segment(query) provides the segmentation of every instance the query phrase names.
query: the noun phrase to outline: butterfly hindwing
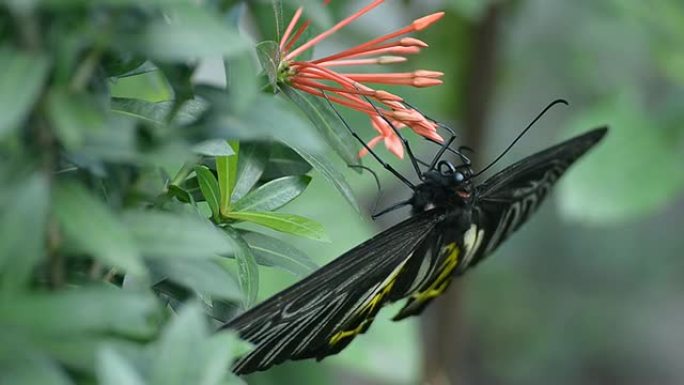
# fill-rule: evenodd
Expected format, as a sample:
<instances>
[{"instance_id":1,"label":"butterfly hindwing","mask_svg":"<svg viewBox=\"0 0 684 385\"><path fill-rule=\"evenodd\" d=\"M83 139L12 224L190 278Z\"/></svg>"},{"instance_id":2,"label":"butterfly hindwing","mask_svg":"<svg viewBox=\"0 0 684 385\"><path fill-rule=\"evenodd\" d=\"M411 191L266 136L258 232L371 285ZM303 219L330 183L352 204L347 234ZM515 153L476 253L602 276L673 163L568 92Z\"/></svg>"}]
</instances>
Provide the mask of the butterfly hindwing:
<instances>
[{"instance_id":1,"label":"butterfly hindwing","mask_svg":"<svg viewBox=\"0 0 684 385\"><path fill-rule=\"evenodd\" d=\"M232 369L237 373L247 373L264 369L289 359L321 358L339 351L357 335L367 329L379 309L390 300L396 279L400 276L403 266L410 258L416 248L442 218L441 210L433 210L412 217L396 225L349 251L302 280L228 322L222 327L237 331L242 338L253 343L255 348L239 360Z\"/></svg>"}]
</instances>

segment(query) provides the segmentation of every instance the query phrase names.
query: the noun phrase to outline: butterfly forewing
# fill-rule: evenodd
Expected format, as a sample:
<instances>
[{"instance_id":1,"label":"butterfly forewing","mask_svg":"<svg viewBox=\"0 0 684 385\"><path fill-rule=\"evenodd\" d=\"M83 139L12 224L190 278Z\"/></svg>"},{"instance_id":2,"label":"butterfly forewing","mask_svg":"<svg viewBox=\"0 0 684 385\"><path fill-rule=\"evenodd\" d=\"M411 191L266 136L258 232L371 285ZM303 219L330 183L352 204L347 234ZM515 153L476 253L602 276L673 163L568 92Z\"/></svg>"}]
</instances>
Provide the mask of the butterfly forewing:
<instances>
[{"instance_id":1,"label":"butterfly forewing","mask_svg":"<svg viewBox=\"0 0 684 385\"><path fill-rule=\"evenodd\" d=\"M443 217L437 209L413 217L387 230L349 251L304 279L237 317L223 326L237 331L242 338L253 343L255 348L236 363L233 370L237 373L247 373L264 369L288 359L321 358L339 351L351 341L356 335L365 331L380 307L390 299L395 280L399 277L403 266L423 239Z\"/></svg>"},{"instance_id":2,"label":"butterfly forewing","mask_svg":"<svg viewBox=\"0 0 684 385\"><path fill-rule=\"evenodd\" d=\"M473 264L478 262L495 250L497 246L522 225L538 207L558 180L571 165L599 141L607 132L607 128L600 128L571 139L528 157L506 168L488 179L476 189L477 199L474 209L480 212L480 224L485 230L485 238L482 248L475 258Z\"/></svg>"}]
</instances>

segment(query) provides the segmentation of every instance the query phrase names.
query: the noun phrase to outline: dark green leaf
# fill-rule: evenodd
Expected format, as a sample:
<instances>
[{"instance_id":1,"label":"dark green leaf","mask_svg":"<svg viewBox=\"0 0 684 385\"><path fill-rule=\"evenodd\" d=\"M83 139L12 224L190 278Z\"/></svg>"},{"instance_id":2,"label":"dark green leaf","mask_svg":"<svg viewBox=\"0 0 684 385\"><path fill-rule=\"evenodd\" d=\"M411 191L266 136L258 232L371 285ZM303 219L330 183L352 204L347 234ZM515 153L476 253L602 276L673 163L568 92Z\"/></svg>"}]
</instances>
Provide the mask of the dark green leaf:
<instances>
[{"instance_id":1,"label":"dark green leaf","mask_svg":"<svg viewBox=\"0 0 684 385\"><path fill-rule=\"evenodd\" d=\"M170 114L174 105L173 101L156 102L156 103L138 99L124 98L113 98L111 101L111 109L115 112L138 119L145 122L156 125L166 125ZM173 122L181 125L193 122L205 111L207 107L205 103L195 100L191 100L184 103L174 118Z\"/></svg>"},{"instance_id":2,"label":"dark green leaf","mask_svg":"<svg viewBox=\"0 0 684 385\"><path fill-rule=\"evenodd\" d=\"M268 163L264 171L263 178L269 180L284 176L293 175L303 175L309 172L313 167L297 153L292 149L281 143L273 143Z\"/></svg>"},{"instance_id":3,"label":"dark green leaf","mask_svg":"<svg viewBox=\"0 0 684 385\"><path fill-rule=\"evenodd\" d=\"M54 213L65 235L79 249L86 252L107 265L119 268L126 272L136 275L142 275L146 273L139 251L125 226L109 209L105 204L93 196L81 186L74 183L60 184L55 191Z\"/></svg>"},{"instance_id":4,"label":"dark green leaf","mask_svg":"<svg viewBox=\"0 0 684 385\"><path fill-rule=\"evenodd\" d=\"M237 178L237 164L239 148L239 143L235 141L230 144L233 149L233 155L227 156L220 156L215 158L218 183L220 193L219 210L222 215L226 215L231 209L231 200L233 187Z\"/></svg>"},{"instance_id":5,"label":"dark green leaf","mask_svg":"<svg viewBox=\"0 0 684 385\"><path fill-rule=\"evenodd\" d=\"M355 211L360 212L360 209L352 190L342 172L338 170L334 164L329 159L322 155L308 151L300 146L292 146L293 149L303 158L331 184L337 189L340 193L354 209Z\"/></svg>"},{"instance_id":6,"label":"dark green leaf","mask_svg":"<svg viewBox=\"0 0 684 385\"><path fill-rule=\"evenodd\" d=\"M208 258L218 255L224 255L232 252L230 241L208 221L195 216L152 211L130 211L124 214L124 220L143 255L153 258Z\"/></svg>"},{"instance_id":7,"label":"dark green leaf","mask_svg":"<svg viewBox=\"0 0 684 385\"><path fill-rule=\"evenodd\" d=\"M48 73L49 65L48 59L42 55L22 53L7 47L0 47L0 85L0 139L8 133L16 129L26 118L34 103L39 96Z\"/></svg>"},{"instance_id":8,"label":"dark green leaf","mask_svg":"<svg viewBox=\"0 0 684 385\"><path fill-rule=\"evenodd\" d=\"M248 244L256 258L257 263L261 265L278 267L295 275L302 277L307 275L318 268L319 266L314 262L302 251L279 239L255 232L244 232L243 237Z\"/></svg>"},{"instance_id":9,"label":"dark green leaf","mask_svg":"<svg viewBox=\"0 0 684 385\"><path fill-rule=\"evenodd\" d=\"M238 161L237 176L237 180L233 190L232 201L237 201L253 188L263 173L267 163L269 156L270 149L268 145L261 143L241 143Z\"/></svg>"},{"instance_id":10,"label":"dark green leaf","mask_svg":"<svg viewBox=\"0 0 684 385\"><path fill-rule=\"evenodd\" d=\"M259 275L257 263L251 250L246 242L239 233L230 227L226 227L224 232L233 240L236 252L234 254L239 270L238 276L240 284L245 294L244 304L246 308L251 307L256 301L258 295L259 281Z\"/></svg>"},{"instance_id":11,"label":"dark green leaf","mask_svg":"<svg viewBox=\"0 0 684 385\"><path fill-rule=\"evenodd\" d=\"M47 179L41 175L35 174L11 187L7 186L8 194L4 198L10 196L14 199L8 201L0 200L0 274L3 290L19 287L27 283L34 268L44 256L44 243L49 201L49 189Z\"/></svg>"},{"instance_id":12,"label":"dark green leaf","mask_svg":"<svg viewBox=\"0 0 684 385\"><path fill-rule=\"evenodd\" d=\"M205 166L197 166L195 170L200 188L201 191L212 212L214 219L218 219L220 214L219 208L220 192L218 182L212 172Z\"/></svg>"},{"instance_id":13,"label":"dark green leaf","mask_svg":"<svg viewBox=\"0 0 684 385\"><path fill-rule=\"evenodd\" d=\"M149 24L143 33L128 40L127 44L135 48L138 52L159 60L180 62L219 55L227 58L246 53L249 46L248 41L240 36L238 32L228 27L203 8L194 5L176 6L173 12L168 13L170 20L159 21Z\"/></svg>"},{"instance_id":14,"label":"dark green leaf","mask_svg":"<svg viewBox=\"0 0 684 385\"><path fill-rule=\"evenodd\" d=\"M238 201L233 204L233 211L270 211L278 209L297 197L303 192L311 181L311 177L303 175L301 176L290 176L277 179L271 181L250 192Z\"/></svg>"},{"instance_id":15,"label":"dark green leaf","mask_svg":"<svg viewBox=\"0 0 684 385\"><path fill-rule=\"evenodd\" d=\"M103 347L97 354L97 373L98 383L102 385L145 385L146 383L133 365L123 356L115 350L108 347Z\"/></svg>"},{"instance_id":16,"label":"dark green leaf","mask_svg":"<svg viewBox=\"0 0 684 385\"><path fill-rule=\"evenodd\" d=\"M322 98L303 93L295 89L288 86L281 86L282 90L309 118L313 124L331 147L347 164L351 165L359 163L356 157L355 139L344 125L340 118L335 113L327 102Z\"/></svg>"},{"instance_id":17,"label":"dark green leaf","mask_svg":"<svg viewBox=\"0 0 684 385\"><path fill-rule=\"evenodd\" d=\"M310 219L292 214L269 212L255 212L241 211L239 212L230 212L227 216L232 219L250 222L279 231L320 241L330 241L322 225Z\"/></svg>"},{"instance_id":18,"label":"dark green leaf","mask_svg":"<svg viewBox=\"0 0 684 385\"><path fill-rule=\"evenodd\" d=\"M231 108L238 113L246 111L252 103L254 103L259 91L257 72L255 68L256 64L253 62L252 55L241 55L226 60L224 65L225 69L227 86L228 92L233 95Z\"/></svg>"},{"instance_id":19,"label":"dark green leaf","mask_svg":"<svg viewBox=\"0 0 684 385\"><path fill-rule=\"evenodd\" d=\"M202 155L210 157L227 156L234 155L235 153L228 143L223 139L211 139L199 143L193 146L193 152Z\"/></svg>"},{"instance_id":20,"label":"dark green leaf","mask_svg":"<svg viewBox=\"0 0 684 385\"><path fill-rule=\"evenodd\" d=\"M89 96L85 94L76 94L63 89L54 89L49 92L47 103L47 112L50 119L54 125L57 133L62 143L68 148L74 148L82 145L84 133L93 130L100 130L104 129L105 118L103 113L93 99Z\"/></svg>"},{"instance_id":21,"label":"dark green leaf","mask_svg":"<svg viewBox=\"0 0 684 385\"><path fill-rule=\"evenodd\" d=\"M196 291L217 298L228 300L237 301L242 300L243 296L233 276L219 264L209 260L196 260L175 259L171 260L162 260L156 261L153 265L155 270L171 280Z\"/></svg>"},{"instance_id":22,"label":"dark green leaf","mask_svg":"<svg viewBox=\"0 0 684 385\"><path fill-rule=\"evenodd\" d=\"M151 294L135 292L116 288L95 288L81 287L77 290L72 290L56 292L24 294L16 294L0 302L0 322L4 328L17 328L17 330L26 330L34 336L57 337L68 335L88 333L115 333L139 338L150 337L155 331L155 319L159 314L156 300Z\"/></svg>"},{"instance_id":23,"label":"dark green leaf","mask_svg":"<svg viewBox=\"0 0 684 385\"><path fill-rule=\"evenodd\" d=\"M204 367L203 361L206 357L203 347L209 335L208 326L201 309L198 305L194 303L183 307L179 313L169 324L162 333L158 344L154 350L154 361L150 371L151 385L176 385L199 384Z\"/></svg>"},{"instance_id":24,"label":"dark green leaf","mask_svg":"<svg viewBox=\"0 0 684 385\"><path fill-rule=\"evenodd\" d=\"M294 110L294 107L279 98L264 94L257 95L255 101L244 110L239 112L230 108L231 103L231 96L224 90L206 87L197 87L196 92L214 107L202 122L198 123L198 131L202 130L206 136L245 140L289 140L311 150L321 150L324 146L315 130L311 127L311 123Z\"/></svg>"},{"instance_id":25,"label":"dark green leaf","mask_svg":"<svg viewBox=\"0 0 684 385\"><path fill-rule=\"evenodd\" d=\"M256 49L257 55L262 68L267 75L270 83L273 89L277 89L278 74L280 59L280 53L278 43L274 41L264 41L257 44Z\"/></svg>"},{"instance_id":26,"label":"dark green leaf","mask_svg":"<svg viewBox=\"0 0 684 385\"><path fill-rule=\"evenodd\" d=\"M70 385L74 384L63 370L55 362L39 352L27 352L16 349L11 356L0 358L0 385Z\"/></svg>"}]
</instances>

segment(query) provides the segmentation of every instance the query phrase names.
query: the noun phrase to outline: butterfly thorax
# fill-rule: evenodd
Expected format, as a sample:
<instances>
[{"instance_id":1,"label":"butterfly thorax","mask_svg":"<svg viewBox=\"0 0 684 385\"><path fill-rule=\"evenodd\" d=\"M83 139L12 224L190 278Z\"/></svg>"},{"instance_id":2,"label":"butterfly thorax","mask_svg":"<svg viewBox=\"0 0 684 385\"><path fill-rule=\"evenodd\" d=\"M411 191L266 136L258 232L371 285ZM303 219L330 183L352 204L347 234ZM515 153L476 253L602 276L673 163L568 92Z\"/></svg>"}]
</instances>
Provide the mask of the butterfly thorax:
<instances>
[{"instance_id":1,"label":"butterfly thorax","mask_svg":"<svg viewBox=\"0 0 684 385\"><path fill-rule=\"evenodd\" d=\"M473 198L473 193L474 189L469 176L473 174L469 169L461 171L452 168L445 170L433 170L425 173L423 181L415 190L414 195L411 201L414 213L417 213L439 207L457 207L462 208L471 205Z\"/></svg>"}]
</instances>

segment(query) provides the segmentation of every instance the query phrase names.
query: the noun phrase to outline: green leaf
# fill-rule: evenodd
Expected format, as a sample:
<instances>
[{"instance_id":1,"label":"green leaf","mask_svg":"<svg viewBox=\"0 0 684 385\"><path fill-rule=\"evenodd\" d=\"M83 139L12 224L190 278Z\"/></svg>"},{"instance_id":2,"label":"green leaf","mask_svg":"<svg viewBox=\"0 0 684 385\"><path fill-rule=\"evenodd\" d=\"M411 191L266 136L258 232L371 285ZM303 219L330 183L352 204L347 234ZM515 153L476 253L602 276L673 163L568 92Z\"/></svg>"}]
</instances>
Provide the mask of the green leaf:
<instances>
[{"instance_id":1,"label":"green leaf","mask_svg":"<svg viewBox=\"0 0 684 385\"><path fill-rule=\"evenodd\" d=\"M39 174L33 174L14 186L6 185L6 195L0 201L0 270L0 287L4 290L20 287L29 282L33 270L45 255L44 245L49 201L49 190L47 178ZM12 196L12 200L6 199Z\"/></svg>"},{"instance_id":2,"label":"green leaf","mask_svg":"<svg viewBox=\"0 0 684 385\"><path fill-rule=\"evenodd\" d=\"M202 193L212 212L214 219L218 220L220 214L219 207L220 194L218 182L212 172L205 166L199 166L194 168L200 188Z\"/></svg>"},{"instance_id":3,"label":"green leaf","mask_svg":"<svg viewBox=\"0 0 684 385\"><path fill-rule=\"evenodd\" d=\"M234 155L235 153L229 144L223 139L210 139L199 143L193 146L192 150L197 154L207 156L209 157L226 156Z\"/></svg>"},{"instance_id":4,"label":"green leaf","mask_svg":"<svg viewBox=\"0 0 684 385\"><path fill-rule=\"evenodd\" d=\"M57 337L87 333L113 333L138 338L144 338L152 336L156 329L154 319L160 315L158 305L152 294L107 287L81 287L76 290L43 293L15 294L0 301L0 323L5 328L14 328L30 332L32 336Z\"/></svg>"},{"instance_id":5,"label":"green leaf","mask_svg":"<svg viewBox=\"0 0 684 385\"><path fill-rule=\"evenodd\" d=\"M234 204L232 209L235 211L270 211L278 209L297 197L303 192L311 181L311 177L304 175L300 176L290 176L277 179L271 181L250 192Z\"/></svg>"},{"instance_id":6,"label":"green leaf","mask_svg":"<svg viewBox=\"0 0 684 385\"><path fill-rule=\"evenodd\" d=\"M174 259L172 260L162 260L156 261L153 265L154 269L171 280L186 287L211 296L217 298L234 301L238 301L243 299L242 294L234 277L226 270L221 266L213 261L207 260L198 260Z\"/></svg>"},{"instance_id":7,"label":"green leaf","mask_svg":"<svg viewBox=\"0 0 684 385\"><path fill-rule=\"evenodd\" d=\"M234 243L236 252L234 254L238 267L238 279L245 295L244 302L245 309L251 307L256 301L258 295L259 281L259 273L257 264L251 249L239 233L230 227L223 228L226 233Z\"/></svg>"},{"instance_id":8,"label":"green leaf","mask_svg":"<svg viewBox=\"0 0 684 385\"><path fill-rule=\"evenodd\" d=\"M221 215L226 215L231 209L231 200L233 188L237 175L237 165L239 146L238 142L229 143L233 149L234 155L216 157L216 166L220 195L220 203L219 207Z\"/></svg>"},{"instance_id":9,"label":"green leaf","mask_svg":"<svg viewBox=\"0 0 684 385\"><path fill-rule=\"evenodd\" d=\"M97 352L97 375L98 383L102 385L145 385L146 383L133 365L123 356L113 349L108 347L104 347Z\"/></svg>"},{"instance_id":10,"label":"green leaf","mask_svg":"<svg viewBox=\"0 0 684 385\"><path fill-rule=\"evenodd\" d=\"M196 88L196 93L208 102L213 107L197 126L196 130L211 138L220 137L230 139L239 139L244 141L265 140L288 140L311 150L321 150L325 147L318 134L311 126L311 122L299 114L295 107L281 99L272 95L261 94L257 95L253 103L244 110L239 112L232 107L231 95L224 90L204 86Z\"/></svg>"},{"instance_id":11,"label":"green leaf","mask_svg":"<svg viewBox=\"0 0 684 385\"><path fill-rule=\"evenodd\" d=\"M302 158L299 154L289 147L280 143L273 143L267 166L264 171L263 178L267 180L273 179L284 176L295 175L303 175L312 170L312 165Z\"/></svg>"},{"instance_id":12,"label":"green leaf","mask_svg":"<svg viewBox=\"0 0 684 385\"><path fill-rule=\"evenodd\" d=\"M193 303L183 307L179 313L163 331L153 355L155 359L152 365L150 375L152 385L176 385L199 384L204 366L203 361L206 355L203 346L209 334L208 327L201 309L197 304Z\"/></svg>"},{"instance_id":13,"label":"green leaf","mask_svg":"<svg viewBox=\"0 0 684 385\"><path fill-rule=\"evenodd\" d=\"M308 151L301 147L293 145L291 147L303 158L331 184L335 187L338 191L357 212L361 212L360 208L351 188L342 172L338 170L334 164L329 159L322 155Z\"/></svg>"},{"instance_id":14,"label":"green leaf","mask_svg":"<svg viewBox=\"0 0 684 385\"><path fill-rule=\"evenodd\" d=\"M11 356L5 357L0 357L0 372L3 374L0 377L0 385L43 385L47 384L54 385L70 385L74 384L69 378L67 374L53 361L44 355L38 352L27 352L16 349Z\"/></svg>"},{"instance_id":15,"label":"green leaf","mask_svg":"<svg viewBox=\"0 0 684 385\"><path fill-rule=\"evenodd\" d=\"M231 244L222 232L216 228L208 221L198 217L184 214L177 214L153 211L131 211L124 214L124 220L143 255L152 258L209 258L218 255L226 255L232 252Z\"/></svg>"},{"instance_id":16,"label":"green leaf","mask_svg":"<svg viewBox=\"0 0 684 385\"><path fill-rule=\"evenodd\" d=\"M159 126L163 126L167 125L169 117L175 104L173 101L151 102L139 99L127 98L112 98L111 103L111 107L112 111L127 116L133 117L141 121ZM197 120L207 108L206 104L198 100L189 100L185 102L177 113L172 122L181 125L188 124Z\"/></svg>"},{"instance_id":17,"label":"green leaf","mask_svg":"<svg viewBox=\"0 0 684 385\"><path fill-rule=\"evenodd\" d=\"M257 56L262 68L266 74L273 89L277 90L278 73L278 69L280 61L280 52L278 43L274 41L264 41L257 44L256 47Z\"/></svg>"},{"instance_id":18,"label":"green leaf","mask_svg":"<svg viewBox=\"0 0 684 385\"><path fill-rule=\"evenodd\" d=\"M73 183L58 184L55 195L54 213L67 239L79 249L86 252L107 265L119 268L126 272L136 275L143 275L147 273L143 264L140 253L126 227L103 202L94 197L80 185Z\"/></svg>"},{"instance_id":19,"label":"green leaf","mask_svg":"<svg viewBox=\"0 0 684 385\"><path fill-rule=\"evenodd\" d=\"M7 47L0 47L0 86L0 138L19 127L27 117L33 105L39 96L48 74L49 62L45 56L37 54L30 54L17 51Z\"/></svg>"},{"instance_id":20,"label":"green leaf","mask_svg":"<svg viewBox=\"0 0 684 385\"><path fill-rule=\"evenodd\" d=\"M227 26L202 7L192 4L174 7L172 11L166 13L168 18L148 24L143 33L131 36L124 44L140 53L161 61L176 62L183 62L200 58L219 56L227 58L246 53L250 46L247 40L240 36L238 31Z\"/></svg>"},{"instance_id":21,"label":"green leaf","mask_svg":"<svg viewBox=\"0 0 684 385\"><path fill-rule=\"evenodd\" d=\"M232 219L250 222L279 231L320 241L330 241L322 225L310 219L292 214L269 212L255 212L241 211L239 212L230 212L228 217Z\"/></svg>"},{"instance_id":22,"label":"green leaf","mask_svg":"<svg viewBox=\"0 0 684 385\"><path fill-rule=\"evenodd\" d=\"M227 90L235 97L231 97L233 110L239 113L247 110L252 103L254 103L259 92L258 78L254 62L251 55L241 55L226 60L224 65L226 74Z\"/></svg>"},{"instance_id":23,"label":"green leaf","mask_svg":"<svg viewBox=\"0 0 684 385\"><path fill-rule=\"evenodd\" d=\"M85 133L92 130L104 130L105 116L91 96L83 93L78 94L62 89L54 89L49 92L47 103L47 113L55 128L61 142L69 149L77 148L82 145Z\"/></svg>"},{"instance_id":24,"label":"green leaf","mask_svg":"<svg viewBox=\"0 0 684 385\"><path fill-rule=\"evenodd\" d=\"M164 330L158 343L151 352L150 356L154 358L150 373L150 385L186 385L190 384L205 385L217 385L236 384L240 383L236 376L230 373L230 367L235 357L245 353L247 344L239 340L234 333L224 331L210 334L202 311L199 305L194 303L183 307L179 313Z\"/></svg>"},{"instance_id":25,"label":"green leaf","mask_svg":"<svg viewBox=\"0 0 684 385\"><path fill-rule=\"evenodd\" d=\"M353 165L358 163L356 156L356 149L354 146L356 140L345 126L341 120L326 101L322 98L300 92L292 87L280 85L283 91L307 116L332 149L344 160L346 164Z\"/></svg>"},{"instance_id":26,"label":"green leaf","mask_svg":"<svg viewBox=\"0 0 684 385\"><path fill-rule=\"evenodd\" d=\"M314 262L302 251L276 238L259 233L253 232L245 232L242 236L249 246L256 258L257 263L261 265L278 267L295 275L302 277L307 275L318 268L319 266Z\"/></svg>"},{"instance_id":27,"label":"green leaf","mask_svg":"<svg viewBox=\"0 0 684 385\"><path fill-rule=\"evenodd\" d=\"M258 181L263 173L269 158L270 149L268 145L261 143L245 143L240 145L240 151L238 161L237 176L237 180L233 190L232 201L236 201L243 197L248 192L249 192Z\"/></svg>"}]
</instances>

